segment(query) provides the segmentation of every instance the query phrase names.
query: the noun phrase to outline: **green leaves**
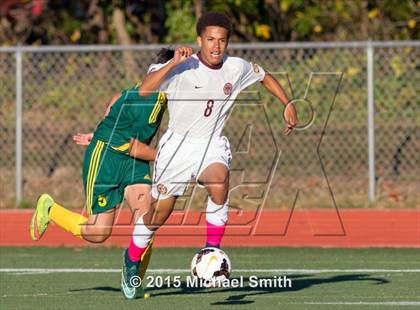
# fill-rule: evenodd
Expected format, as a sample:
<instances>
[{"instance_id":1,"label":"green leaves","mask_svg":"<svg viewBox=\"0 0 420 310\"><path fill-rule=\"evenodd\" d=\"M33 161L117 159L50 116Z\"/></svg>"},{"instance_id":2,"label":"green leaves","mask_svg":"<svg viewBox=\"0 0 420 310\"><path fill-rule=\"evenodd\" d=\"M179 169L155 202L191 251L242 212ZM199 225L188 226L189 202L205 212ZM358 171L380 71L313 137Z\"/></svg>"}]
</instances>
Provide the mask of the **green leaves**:
<instances>
[{"instance_id":1,"label":"green leaves","mask_svg":"<svg viewBox=\"0 0 420 310\"><path fill-rule=\"evenodd\" d=\"M167 3L166 6L167 18L165 21L165 26L168 32L164 39L164 43L191 43L195 42L196 36L195 27L196 19L193 13L192 5L191 1L182 1L182 4Z\"/></svg>"},{"instance_id":2,"label":"green leaves","mask_svg":"<svg viewBox=\"0 0 420 310\"><path fill-rule=\"evenodd\" d=\"M39 43L46 44L121 44L115 34L112 16L117 8L125 14L125 30L128 34L132 43L194 43L196 38L195 24L201 12L212 11L225 13L230 17L234 28L232 42L273 41L350 40L396 40L417 39L420 34L418 17L419 1L409 1L387 0L380 1L354 0L216 0L209 1L199 0L173 0L157 1L153 0L131 1L116 0L108 1L103 0L87 2L79 1L47 1L45 8L35 23L31 18L30 7L21 6L22 16L14 21L16 31L10 28L10 21L0 17L0 40L4 45L31 44Z\"/></svg>"}]
</instances>

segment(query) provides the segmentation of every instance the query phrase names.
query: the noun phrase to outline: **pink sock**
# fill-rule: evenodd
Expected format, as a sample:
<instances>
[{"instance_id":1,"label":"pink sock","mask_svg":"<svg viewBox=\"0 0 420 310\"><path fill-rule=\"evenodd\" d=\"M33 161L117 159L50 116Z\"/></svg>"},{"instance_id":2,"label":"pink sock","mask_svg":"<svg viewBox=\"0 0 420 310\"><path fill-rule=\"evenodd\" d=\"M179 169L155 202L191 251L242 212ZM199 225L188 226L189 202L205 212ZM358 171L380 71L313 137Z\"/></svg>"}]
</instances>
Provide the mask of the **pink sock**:
<instances>
[{"instance_id":1,"label":"pink sock","mask_svg":"<svg viewBox=\"0 0 420 310\"><path fill-rule=\"evenodd\" d=\"M207 221L206 220L207 228L207 242L206 242L208 246L219 247L221 242L222 237L223 237L226 225L217 226Z\"/></svg>"},{"instance_id":2,"label":"pink sock","mask_svg":"<svg viewBox=\"0 0 420 310\"><path fill-rule=\"evenodd\" d=\"M133 233L128 250L128 255L131 261L135 262L139 262L141 258L153 236L154 232L148 229L143 220L143 216L138 218L138 219L134 227Z\"/></svg>"},{"instance_id":3,"label":"pink sock","mask_svg":"<svg viewBox=\"0 0 420 310\"><path fill-rule=\"evenodd\" d=\"M131 238L130 245L128 249L128 255L131 261L135 262L139 262L142 255L146 249L148 247L141 248L137 246L134 242L133 238Z\"/></svg>"}]
</instances>

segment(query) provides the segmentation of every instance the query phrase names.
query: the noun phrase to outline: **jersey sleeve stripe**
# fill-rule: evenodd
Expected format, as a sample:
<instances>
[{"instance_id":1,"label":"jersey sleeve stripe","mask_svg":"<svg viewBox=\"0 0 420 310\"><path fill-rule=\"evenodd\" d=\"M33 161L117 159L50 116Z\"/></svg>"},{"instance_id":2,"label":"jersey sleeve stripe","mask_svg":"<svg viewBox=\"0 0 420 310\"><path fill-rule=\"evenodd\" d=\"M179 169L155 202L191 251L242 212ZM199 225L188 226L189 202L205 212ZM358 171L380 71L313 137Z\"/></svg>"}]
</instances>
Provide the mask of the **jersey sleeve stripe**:
<instances>
[{"instance_id":1,"label":"jersey sleeve stripe","mask_svg":"<svg viewBox=\"0 0 420 310\"><path fill-rule=\"evenodd\" d=\"M150 124L154 124L152 123L156 122L156 117L160 110L161 109L160 102L159 98L158 98L154 106L153 110L150 115L149 118L148 123Z\"/></svg>"},{"instance_id":2,"label":"jersey sleeve stripe","mask_svg":"<svg viewBox=\"0 0 420 310\"><path fill-rule=\"evenodd\" d=\"M157 100L151 113L149 117L149 124L152 124L156 122L160 111L161 111L162 107L166 100L166 97L164 93L163 92L159 92Z\"/></svg>"}]
</instances>

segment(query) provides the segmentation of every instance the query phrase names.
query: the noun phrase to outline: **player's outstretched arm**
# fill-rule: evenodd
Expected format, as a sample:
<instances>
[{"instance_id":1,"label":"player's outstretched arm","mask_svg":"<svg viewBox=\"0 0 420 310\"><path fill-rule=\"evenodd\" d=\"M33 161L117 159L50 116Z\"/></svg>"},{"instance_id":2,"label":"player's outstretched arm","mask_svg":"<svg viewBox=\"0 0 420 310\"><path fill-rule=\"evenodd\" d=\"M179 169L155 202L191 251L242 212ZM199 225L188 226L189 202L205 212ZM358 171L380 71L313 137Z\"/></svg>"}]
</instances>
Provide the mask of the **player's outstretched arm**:
<instances>
[{"instance_id":1,"label":"player's outstretched arm","mask_svg":"<svg viewBox=\"0 0 420 310\"><path fill-rule=\"evenodd\" d=\"M136 158L148 161L154 161L156 157L157 154L157 150L144 143L132 138L130 142L130 148L129 155Z\"/></svg>"},{"instance_id":2,"label":"player's outstretched arm","mask_svg":"<svg viewBox=\"0 0 420 310\"><path fill-rule=\"evenodd\" d=\"M175 50L174 57L165 65L158 70L147 74L139 88L139 96L148 96L152 92L156 91L161 84L164 80L167 75L174 67L188 59L192 54L192 48L188 46L180 46Z\"/></svg>"},{"instance_id":3,"label":"player's outstretched arm","mask_svg":"<svg viewBox=\"0 0 420 310\"><path fill-rule=\"evenodd\" d=\"M284 131L285 134L288 135L292 132L293 128L297 125L298 120L296 110L292 104L288 104L289 100L285 92L277 80L270 74L266 73L262 83L267 90L275 96L285 105L285 109L284 116L286 123L286 127Z\"/></svg>"}]
</instances>

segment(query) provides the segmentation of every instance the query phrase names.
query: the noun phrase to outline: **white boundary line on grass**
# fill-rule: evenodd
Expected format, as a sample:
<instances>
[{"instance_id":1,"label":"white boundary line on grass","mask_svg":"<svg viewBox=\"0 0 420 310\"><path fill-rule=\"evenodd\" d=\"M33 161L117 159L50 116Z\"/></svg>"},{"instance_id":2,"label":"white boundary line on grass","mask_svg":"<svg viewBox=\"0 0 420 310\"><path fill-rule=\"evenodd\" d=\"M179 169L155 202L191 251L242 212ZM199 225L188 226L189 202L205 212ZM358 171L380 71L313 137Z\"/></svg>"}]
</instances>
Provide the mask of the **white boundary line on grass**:
<instances>
[{"instance_id":1,"label":"white boundary line on grass","mask_svg":"<svg viewBox=\"0 0 420 310\"><path fill-rule=\"evenodd\" d=\"M420 305L420 301L389 301L387 302L304 302L304 304L309 305L365 305L396 306L418 306Z\"/></svg>"},{"instance_id":2,"label":"white boundary line on grass","mask_svg":"<svg viewBox=\"0 0 420 310\"><path fill-rule=\"evenodd\" d=\"M420 269L234 269L234 273L268 273L291 274L291 273L306 274L333 273L364 273L362 272L371 273L420 273ZM117 273L121 272L121 269L115 269L111 268L107 269L103 268L0 268L0 273L28 274L43 273ZM160 274L166 274L189 273L190 269L150 269L147 273Z\"/></svg>"}]
</instances>

